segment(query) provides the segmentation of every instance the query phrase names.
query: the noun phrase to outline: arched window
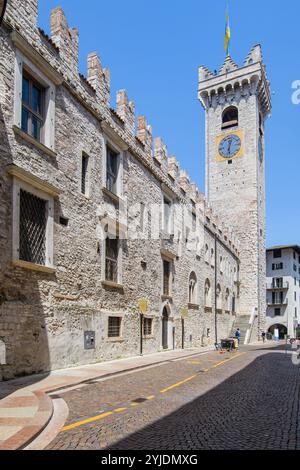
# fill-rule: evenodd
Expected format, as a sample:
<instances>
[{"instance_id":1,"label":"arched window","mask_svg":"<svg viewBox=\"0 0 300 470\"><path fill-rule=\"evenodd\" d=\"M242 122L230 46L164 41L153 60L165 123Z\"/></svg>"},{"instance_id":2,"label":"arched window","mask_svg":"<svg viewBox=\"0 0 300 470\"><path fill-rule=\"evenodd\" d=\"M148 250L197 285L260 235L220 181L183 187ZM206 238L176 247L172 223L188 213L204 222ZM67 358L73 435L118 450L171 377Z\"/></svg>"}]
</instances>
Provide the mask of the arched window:
<instances>
[{"instance_id":1,"label":"arched window","mask_svg":"<svg viewBox=\"0 0 300 470\"><path fill-rule=\"evenodd\" d=\"M194 305L197 304L197 277L195 273L193 271L190 275L189 282L189 303Z\"/></svg>"},{"instance_id":2,"label":"arched window","mask_svg":"<svg viewBox=\"0 0 300 470\"><path fill-rule=\"evenodd\" d=\"M211 266L214 266L215 265L215 261L214 250L212 247L211 252Z\"/></svg>"},{"instance_id":3,"label":"arched window","mask_svg":"<svg viewBox=\"0 0 300 470\"><path fill-rule=\"evenodd\" d=\"M235 313L236 311L236 298L234 293L233 292L232 301L232 313Z\"/></svg>"},{"instance_id":4,"label":"arched window","mask_svg":"<svg viewBox=\"0 0 300 470\"><path fill-rule=\"evenodd\" d=\"M230 292L228 287L226 290L225 298L226 304L226 311L230 312L231 307L230 302Z\"/></svg>"},{"instance_id":5,"label":"arched window","mask_svg":"<svg viewBox=\"0 0 300 470\"><path fill-rule=\"evenodd\" d=\"M234 106L233 106L226 108L222 116L222 129L226 129L238 126L238 108Z\"/></svg>"},{"instance_id":6,"label":"arched window","mask_svg":"<svg viewBox=\"0 0 300 470\"><path fill-rule=\"evenodd\" d=\"M205 287L204 298L205 307L210 307L212 306L211 297L211 285L209 279L206 279L205 283Z\"/></svg>"},{"instance_id":7,"label":"arched window","mask_svg":"<svg viewBox=\"0 0 300 470\"><path fill-rule=\"evenodd\" d=\"M217 296L217 310L222 310L222 292L220 284L219 285L218 283L216 292Z\"/></svg>"}]
</instances>

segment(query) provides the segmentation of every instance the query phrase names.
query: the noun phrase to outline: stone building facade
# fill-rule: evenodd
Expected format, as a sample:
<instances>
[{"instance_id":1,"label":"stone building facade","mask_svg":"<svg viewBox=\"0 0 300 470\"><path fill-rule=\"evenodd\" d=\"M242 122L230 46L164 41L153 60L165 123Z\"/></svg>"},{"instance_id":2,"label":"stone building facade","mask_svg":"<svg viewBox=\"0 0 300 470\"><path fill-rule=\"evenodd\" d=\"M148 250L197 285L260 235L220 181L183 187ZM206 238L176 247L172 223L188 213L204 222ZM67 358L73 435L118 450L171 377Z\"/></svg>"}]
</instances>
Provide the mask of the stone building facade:
<instances>
[{"instance_id":1,"label":"stone building facade","mask_svg":"<svg viewBox=\"0 0 300 470\"><path fill-rule=\"evenodd\" d=\"M232 228L228 214L221 220L215 213L214 208L180 167L176 157L168 155L167 148L161 138L152 139L152 131L144 116L135 117L134 104L123 89L117 93L116 110L110 106L110 77L108 69L104 69L96 53L89 54L87 61L87 78L78 72L78 30L69 27L62 9L58 6L51 14L51 38L39 28L37 22L37 0L10 0L0 32L0 204L0 379L140 354L142 341L143 354L164 349L207 346L228 335L234 324L243 300L239 290L241 266L241 245ZM145 313L141 327L141 309Z\"/></svg>"}]
</instances>

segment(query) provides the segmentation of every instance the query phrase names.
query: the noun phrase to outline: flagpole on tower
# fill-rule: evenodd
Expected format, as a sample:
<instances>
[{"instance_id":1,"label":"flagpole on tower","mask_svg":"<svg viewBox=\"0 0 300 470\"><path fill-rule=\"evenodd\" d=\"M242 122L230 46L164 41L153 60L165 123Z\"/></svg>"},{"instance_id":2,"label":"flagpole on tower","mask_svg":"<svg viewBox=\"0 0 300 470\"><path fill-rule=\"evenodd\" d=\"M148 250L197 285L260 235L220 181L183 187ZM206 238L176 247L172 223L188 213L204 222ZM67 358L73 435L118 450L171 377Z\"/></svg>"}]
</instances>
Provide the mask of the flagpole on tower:
<instances>
[{"instance_id":1,"label":"flagpole on tower","mask_svg":"<svg viewBox=\"0 0 300 470\"><path fill-rule=\"evenodd\" d=\"M224 48L226 53L226 57L230 55L229 50L231 35L230 23L229 16L229 1L227 0L226 5L226 18L225 29Z\"/></svg>"}]
</instances>

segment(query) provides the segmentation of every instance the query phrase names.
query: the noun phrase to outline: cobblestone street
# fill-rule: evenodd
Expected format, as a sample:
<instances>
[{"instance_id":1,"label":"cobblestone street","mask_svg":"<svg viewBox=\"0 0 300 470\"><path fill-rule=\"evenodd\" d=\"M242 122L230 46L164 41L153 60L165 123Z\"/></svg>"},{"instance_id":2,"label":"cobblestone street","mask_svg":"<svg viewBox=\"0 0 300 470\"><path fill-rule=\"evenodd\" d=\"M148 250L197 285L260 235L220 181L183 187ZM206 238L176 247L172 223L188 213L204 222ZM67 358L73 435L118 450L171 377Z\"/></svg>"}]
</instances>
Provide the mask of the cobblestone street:
<instances>
[{"instance_id":1,"label":"cobblestone street","mask_svg":"<svg viewBox=\"0 0 300 470\"><path fill-rule=\"evenodd\" d=\"M290 353L286 354L285 347L281 346L247 347L236 353L221 355L215 352L165 364L99 382L95 381L73 390L67 390L59 394L68 404L70 413L65 427L47 449L111 449L176 450L199 449L300 449L299 406L300 368L293 365Z\"/></svg>"}]
</instances>

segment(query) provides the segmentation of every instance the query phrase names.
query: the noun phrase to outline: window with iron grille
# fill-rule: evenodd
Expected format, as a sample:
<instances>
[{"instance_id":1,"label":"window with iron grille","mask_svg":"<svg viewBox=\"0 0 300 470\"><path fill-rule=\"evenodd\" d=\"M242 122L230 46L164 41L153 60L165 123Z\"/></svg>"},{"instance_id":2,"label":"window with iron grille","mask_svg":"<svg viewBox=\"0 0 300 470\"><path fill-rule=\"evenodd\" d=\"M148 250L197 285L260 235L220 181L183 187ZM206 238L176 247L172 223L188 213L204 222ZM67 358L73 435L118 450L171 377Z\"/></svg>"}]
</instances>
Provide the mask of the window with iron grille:
<instances>
[{"instance_id":1,"label":"window with iron grille","mask_svg":"<svg viewBox=\"0 0 300 470\"><path fill-rule=\"evenodd\" d=\"M88 174L89 156L84 153L82 154L81 169L81 193L85 195L87 195Z\"/></svg>"},{"instance_id":2,"label":"window with iron grille","mask_svg":"<svg viewBox=\"0 0 300 470\"><path fill-rule=\"evenodd\" d=\"M152 326L153 320L150 318L144 318L144 322L143 329L144 336L151 336L152 334Z\"/></svg>"},{"instance_id":3,"label":"window with iron grille","mask_svg":"<svg viewBox=\"0 0 300 470\"><path fill-rule=\"evenodd\" d=\"M109 338L120 337L121 335L121 326L122 318L120 317L109 317L108 320L108 336Z\"/></svg>"},{"instance_id":4,"label":"window with iron grille","mask_svg":"<svg viewBox=\"0 0 300 470\"><path fill-rule=\"evenodd\" d=\"M44 200L20 188L20 214L19 237L19 259L25 261L42 265L46 265L46 232L47 220L46 216L47 202Z\"/></svg>"},{"instance_id":5,"label":"window with iron grille","mask_svg":"<svg viewBox=\"0 0 300 470\"><path fill-rule=\"evenodd\" d=\"M41 132L44 124L44 89L33 79L28 75L24 72L22 82L22 111L21 126L22 130L31 136L38 141L42 140L41 136Z\"/></svg>"},{"instance_id":6,"label":"window with iron grille","mask_svg":"<svg viewBox=\"0 0 300 470\"><path fill-rule=\"evenodd\" d=\"M105 278L107 281L111 281L117 283L118 281L118 258L119 240L117 239L111 239L107 238L106 241L106 248L105 271Z\"/></svg>"},{"instance_id":7,"label":"window with iron grille","mask_svg":"<svg viewBox=\"0 0 300 470\"><path fill-rule=\"evenodd\" d=\"M167 296L171 295L170 294L170 262L163 260L163 294Z\"/></svg>"},{"instance_id":8,"label":"window with iron grille","mask_svg":"<svg viewBox=\"0 0 300 470\"><path fill-rule=\"evenodd\" d=\"M115 152L110 149L111 148L107 146L107 154L106 175L106 188L110 191L115 194L117 194L117 187L118 173L119 159L119 155Z\"/></svg>"}]
</instances>

